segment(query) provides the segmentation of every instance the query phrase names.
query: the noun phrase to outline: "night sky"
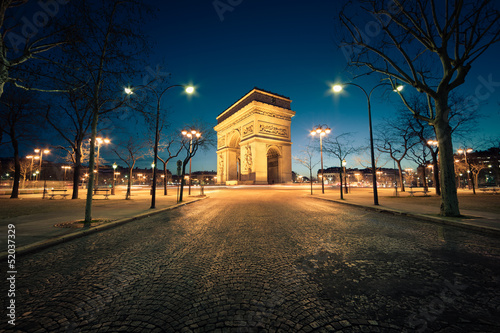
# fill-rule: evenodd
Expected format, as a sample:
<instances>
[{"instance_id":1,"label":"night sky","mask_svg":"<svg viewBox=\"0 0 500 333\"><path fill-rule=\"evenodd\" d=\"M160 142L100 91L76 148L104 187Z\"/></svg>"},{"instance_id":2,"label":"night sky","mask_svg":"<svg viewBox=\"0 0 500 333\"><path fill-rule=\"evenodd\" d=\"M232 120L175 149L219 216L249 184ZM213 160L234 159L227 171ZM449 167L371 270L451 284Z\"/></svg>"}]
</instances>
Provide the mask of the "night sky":
<instances>
[{"instance_id":1,"label":"night sky","mask_svg":"<svg viewBox=\"0 0 500 333\"><path fill-rule=\"evenodd\" d=\"M277 1L249 1L232 1L239 4L223 14L222 21L211 1L191 1L187 2L157 1L160 9L159 21L149 25L156 43L155 51L158 59L165 59L173 78L171 82L192 83L197 87L197 96L188 100L184 98L172 100L173 123L181 125L186 120L200 118L215 125L215 118L234 102L256 86L291 98L296 115L292 120L292 152L295 157L310 142L309 132L314 125L327 124L332 127L334 136L346 132L353 132L359 145L368 145L368 125L366 99L363 94L354 87L347 87L342 96L333 96L330 92L331 83L351 79L353 75L346 71L346 60L341 50L337 47L336 20L341 2L321 1L298 2L281 0ZM481 84L480 76L486 79L491 75L493 83L500 81L500 71L495 60L500 51L500 47L496 45L472 68L462 92L474 95L477 88L481 94L490 92L491 96L482 102L480 111L485 117L479 121L478 136L497 136L500 120L500 83L490 87L493 91L478 88ZM393 116L401 104L398 96L388 97L383 88L378 88L372 102L373 119L376 126L377 120ZM216 156L215 149L193 159L193 170L216 170ZM355 81L368 90L379 82L375 77ZM293 161L293 170L303 175L307 170ZM325 158L325 167L338 165L335 159ZM352 158L348 164L359 167ZM456 141L455 146L465 144Z\"/></svg>"},{"instance_id":2,"label":"night sky","mask_svg":"<svg viewBox=\"0 0 500 333\"><path fill-rule=\"evenodd\" d=\"M195 119L200 119L215 126L217 116L255 86L290 98L296 115L292 120L292 152L295 157L310 141L309 133L313 126L327 123L332 129L332 136L347 132L354 133L358 144L367 146L368 142L368 125L366 99L360 90L348 86L341 96L334 96L329 92L333 82L350 81L352 76L346 69L346 59L337 45L338 35L336 20L342 1L303 1L275 0L271 1L255 0L232 1L222 0L218 3L238 4L220 15L214 7L214 0L200 1L150 1L159 8L157 19L145 23L154 45L154 52L149 67L153 68L162 63L166 63L166 70L172 74L171 84L192 84L196 86L196 95L188 98L178 90L171 90L162 101L171 111L170 122L173 128L181 128ZM472 95L490 93L489 97L483 99L480 111L484 116L480 121L477 136L498 136L498 125L500 121L500 71L497 58L500 53L500 45L495 45L475 65L467 78L467 83L459 89L465 94ZM397 95L384 94L384 89L378 89L373 98L372 111L375 124L383 118L392 117L400 106L400 101ZM210 151L198 154L193 160L193 170L216 170L215 148ZM355 81L368 90L379 82L372 76ZM116 158L104 149L100 152L111 164ZM293 170L305 175L306 169L293 161ZM325 167L338 165L338 161L326 157ZM481 79L493 81L488 90L484 88ZM348 167L359 167L351 157L348 161ZM454 141L456 147L465 143ZM172 163L169 169L174 170L176 163ZM139 166L145 166L151 163L145 161ZM472 141L464 144L472 145Z\"/></svg>"}]
</instances>

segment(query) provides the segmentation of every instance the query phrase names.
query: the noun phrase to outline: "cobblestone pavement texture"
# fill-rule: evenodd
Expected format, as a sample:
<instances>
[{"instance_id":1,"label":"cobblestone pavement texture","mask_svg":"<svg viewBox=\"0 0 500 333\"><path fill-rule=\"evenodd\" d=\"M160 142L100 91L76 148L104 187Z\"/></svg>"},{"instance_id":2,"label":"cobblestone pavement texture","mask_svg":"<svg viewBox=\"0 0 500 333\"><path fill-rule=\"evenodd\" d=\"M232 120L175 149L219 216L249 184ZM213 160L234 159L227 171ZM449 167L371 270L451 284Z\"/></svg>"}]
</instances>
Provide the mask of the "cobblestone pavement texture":
<instances>
[{"instance_id":1,"label":"cobblestone pavement texture","mask_svg":"<svg viewBox=\"0 0 500 333\"><path fill-rule=\"evenodd\" d=\"M210 199L69 242L20 258L17 264L16 327L8 325L4 316L0 328L22 332L373 332L500 332L500 239L459 229L307 198L295 191L228 190L213 194Z\"/></svg>"}]
</instances>

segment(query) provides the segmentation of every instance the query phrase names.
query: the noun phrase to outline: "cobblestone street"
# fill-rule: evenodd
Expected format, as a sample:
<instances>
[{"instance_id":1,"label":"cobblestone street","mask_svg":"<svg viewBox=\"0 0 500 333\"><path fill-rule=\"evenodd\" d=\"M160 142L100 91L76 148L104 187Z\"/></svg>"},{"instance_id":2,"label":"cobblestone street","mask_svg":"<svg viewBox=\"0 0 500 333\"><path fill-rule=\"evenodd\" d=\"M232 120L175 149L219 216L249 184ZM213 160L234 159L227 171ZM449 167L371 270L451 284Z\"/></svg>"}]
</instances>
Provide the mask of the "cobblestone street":
<instances>
[{"instance_id":1,"label":"cobblestone street","mask_svg":"<svg viewBox=\"0 0 500 333\"><path fill-rule=\"evenodd\" d=\"M209 199L75 240L17 259L16 327L8 326L5 314L0 328L25 332L326 332L500 332L500 239L460 229L308 198L301 191L272 189L264 190L229 189L210 194Z\"/></svg>"}]
</instances>

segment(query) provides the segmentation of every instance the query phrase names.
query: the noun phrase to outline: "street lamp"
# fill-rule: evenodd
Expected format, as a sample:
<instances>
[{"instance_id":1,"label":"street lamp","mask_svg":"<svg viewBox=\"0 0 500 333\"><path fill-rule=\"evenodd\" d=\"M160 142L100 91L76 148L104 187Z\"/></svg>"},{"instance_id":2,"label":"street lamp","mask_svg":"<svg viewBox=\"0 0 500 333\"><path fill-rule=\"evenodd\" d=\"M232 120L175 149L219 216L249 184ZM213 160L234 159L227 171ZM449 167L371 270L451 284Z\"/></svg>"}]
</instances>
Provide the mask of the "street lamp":
<instances>
[{"instance_id":1,"label":"street lamp","mask_svg":"<svg viewBox=\"0 0 500 333\"><path fill-rule=\"evenodd\" d=\"M193 138L197 137L196 138L197 140L201 137L201 133L196 130L191 129L190 131L184 130L181 132L183 136L185 136L189 138L190 139L189 154L190 155L191 155L192 151L192 144ZM191 172L191 158L190 156L189 164L189 187L188 185L189 190L188 194L191 195L191 185L192 181Z\"/></svg>"},{"instance_id":2,"label":"street lamp","mask_svg":"<svg viewBox=\"0 0 500 333\"><path fill-rule=\"evenodd\" d=\"M43 149L34 149L34 152L40 155L36 157L34 158L37 159L38 159L39 156L40 163L39 164L39 170L38 175L39 179L41 179L42 163L43 156L44 152L46 154L50 153L50 150L46 149L42 150Z\"/></svg>"},{"instance_id":3,"label":"street lamp","mask_svg":"<svg viewBox=\"0 0 500 333\"><path fill-rule=\"evenodd\" d=\"M96 173L95 184L94 189L96 190L98 187L99 167L100 147L103 144L109 144L110 142L110 140L106 138L104 139L100 137L97 137L96 140L97 151L96 164Z\"/></svg>"},{"instance_id":4,"label":"street lamp","mask_svg":"<svg viewBox=\"0 0 500 333\"><path fill-rule=\"evenodd\" d=\"M467 154L473 152L473 149L471 148L461 148L457 150L458 155L459 154L463 154L464 156L465 161L468 165L469 167L468 174L468 178L472 186L473 192L473 194L476 194L474 180L473 174L472 173L470 160L467 158Z\"/></svg>"},{"instance_id":5,"label":"street lamp","mask_svg":"<svg viewBox=\"0 0 500 333\"><path fill-rule=\"evenodd\" d=\"M71 167L69 166L62 166L62 167L64 170L64 176L63 181L66 181L66 173L67 169L71 169Z\"/></svg>"},{"instance_id":6,"label":"street lamp","mask_svg":"<svg viewBox=\"0 0 500 333\"><path fill-rule=\"evenodd\" d=\"M373 190L374 198L374 205L379 205L378 198L377 186L376 169L374 153L374 145L372 125L371 110L371 96L374 90L378 87L384 85L388 84L384 82L385 83L380 83L375 86L371 89L369 93L365 89L359 85L354 83L344 83L344 85L350 85L355 86L362 90L365 95L367 99L368 111L369 128L370 142L370 149L371 154L372 174ZM334 85L332 89L336 93L340 93L343 89L343 85ZM394 86L393 91L400 92L404 89L402 85L399 85L395 87Z\"/></svg>"},{"instance_id":7,"label":"street lamp","mask_svg":"<svg viewBox=\"0 0 500 333\"><path fill-rule=\"evenodd\" d=\"M194 86L178 85L172 85L160 91L158 91L150 86L140 86L137 88L142 89L140 88L148 89L154 93L156 97L157 101L157 108L155 130L154 157L153 164L154 162L153 173L152 198L151 205L151 209L155 209L156 187L156 175L158 154L159 136L159 123L161 104L161 100L164 94L170 89L174 87L183 87L186 93L190 94L194 93ZM123 89L128 96L134 94L133 89L129 87Z\"/></svg>"},{"instance_id":8,"label":"street lamp","mask_svg":"<svg viewBox=\"0 0 500 333\"><path fill-rule=\"evenodd\" d=\"M111 195L115 195L115 188L116 176L116 172L117 164L115 163L114 162L112 166L113 170L113 184L111 192Z\"/></svg>"},{"instance_id":9,"label":"street lamp","mask_svg":"<svg viewBox=\"0 0 500 333\"><path fill-rule=\"evenodd\" d=\"M320 140L320 146L321 166L321 174L322 190L322 194L324 194L324 173L323 160L322 141L322 137L330 133L331 129L326 125L319 125L310 132L311 135L314 136L318 133Z\"/></svg>"},{"instance_id":10,"label":"street lamp","mask_svg":"<svg viewBox=\"0 0 500 333\"><path fill-rule=\"evenodd\" d=\"M342 161L342 165L344 173L345 192L347 195L348 193L347 180L346 167L347 163L345 159Z\"/></svg>"},{"instance_id":11,"label":"street lamp","mask_svg":"<svg viewBox=\"0 0 500 333\"><path fill-rule=\"evenodd\" d=\"M31 159L30 170L30 180L32 180L33 176L32 170L33 166L33 162L34 156L30 155L29 155L27 156L26 157L26 158Z\"/></svg>"}]
</instances>

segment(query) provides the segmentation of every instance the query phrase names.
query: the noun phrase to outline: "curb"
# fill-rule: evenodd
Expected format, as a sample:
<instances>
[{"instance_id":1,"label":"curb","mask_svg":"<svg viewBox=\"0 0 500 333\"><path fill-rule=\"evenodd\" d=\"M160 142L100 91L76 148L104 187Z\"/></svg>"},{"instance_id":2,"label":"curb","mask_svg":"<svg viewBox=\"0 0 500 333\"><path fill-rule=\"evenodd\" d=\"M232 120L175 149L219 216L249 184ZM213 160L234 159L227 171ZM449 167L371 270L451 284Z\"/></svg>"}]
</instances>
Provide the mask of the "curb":
<instances>
[{"instance_id":1,"label":"curb","mask_svg":"<svg viewBox=\"0 0 500 333\"><path fill-rule=\"evenodd\" d=\"M480 226L472 224L466 222L449 220L445 218L431 216L423 214L411 213L406 211L402 211L394 209L370 206L354 203L347 202L336 199L332 199L317 197L309 197L314 199L327 201L356 207L373 211L385 213L389 213L395 215L406 216L430 222L438 223L461 228L470 230L495 236L500 236L500 229L492 228L485 226Z\"/></svg>"},{"instance_id":2,"label":"curb","mask_svg":"<svg viewBox=\"0 0 500 333\"><path fill-rule=\"evenodd\" d=\"M167 211L171 210L209 198L207 195L203 198L199 198L189 202L181 203L168 207L162 209L140 214L135 216L125 218L85 229L82 229L78 231L53 238L26 245L16 248L15 255L18 257L37 251L44 249L88 235L119 226L139 219L152 216ZM0 262L6 261L8 257L8 252L0 252Z\"/></svg>"}]
</instances>

